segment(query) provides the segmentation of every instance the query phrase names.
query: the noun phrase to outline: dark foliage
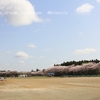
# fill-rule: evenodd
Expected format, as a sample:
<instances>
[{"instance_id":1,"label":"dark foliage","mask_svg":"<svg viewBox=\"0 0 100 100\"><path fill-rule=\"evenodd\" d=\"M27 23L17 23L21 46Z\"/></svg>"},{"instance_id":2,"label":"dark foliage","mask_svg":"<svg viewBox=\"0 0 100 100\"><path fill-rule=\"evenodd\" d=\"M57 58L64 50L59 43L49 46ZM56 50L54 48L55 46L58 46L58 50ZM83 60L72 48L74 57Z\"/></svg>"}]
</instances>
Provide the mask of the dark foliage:
<instances>
[{"instance_id":1,"label":"dark foliage","mask_svg":"<svg viewBox=\"0 0 100 100\"><path fill-rule=\"evenodd\" d=\"M74 66L78 65L82 65L82 64L91 62L94 63L99 63L100 61L100 60L96 59L94 60L87 60L75 61L70 61L64 62L60 64L54 64L54 66L65 66L76 65Z\"/></svg>"}]
</instances>

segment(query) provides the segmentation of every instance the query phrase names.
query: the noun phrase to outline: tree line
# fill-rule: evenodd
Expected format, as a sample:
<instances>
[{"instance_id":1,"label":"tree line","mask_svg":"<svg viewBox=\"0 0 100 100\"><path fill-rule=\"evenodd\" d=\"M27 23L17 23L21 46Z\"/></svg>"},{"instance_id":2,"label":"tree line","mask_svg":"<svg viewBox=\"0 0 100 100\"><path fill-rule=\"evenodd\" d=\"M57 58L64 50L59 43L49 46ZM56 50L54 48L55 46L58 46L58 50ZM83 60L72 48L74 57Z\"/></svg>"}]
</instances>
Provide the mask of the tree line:
<instances>
[{"instance_id":1,"label":"tree line","mask_svg":"<svg viewBox=\"0 0 100 100\"><path fill-rule=\"evenodd\" d=\"M99 75L100 77L100 60L96 59L94 60L88 60L74 61L70 61L64 62L60 64L55 64L53 67L41 70L37 69L35 70L37 71L32 70L27 72L9 71L11 70L6 71L4 70L0 70L0 77L26 77L41 76L91 76L95 75L95 76Z\"/></svg>"},{"instance_id":2,"label":"tree line","mask_svg":"<svg viewBox=\"0 0 100 100\"><path fill-rule=\"evenodd\" d=\"M54 66L67 66L73 65L77 66L75 65L80 65L92 62L93 63L99 63L100 61L100 60L96 59L94 60L86 60L76 61L72 60L74 61L70 61L64 62L60 64L54 64Z\"/></svg>"}]
</instances>

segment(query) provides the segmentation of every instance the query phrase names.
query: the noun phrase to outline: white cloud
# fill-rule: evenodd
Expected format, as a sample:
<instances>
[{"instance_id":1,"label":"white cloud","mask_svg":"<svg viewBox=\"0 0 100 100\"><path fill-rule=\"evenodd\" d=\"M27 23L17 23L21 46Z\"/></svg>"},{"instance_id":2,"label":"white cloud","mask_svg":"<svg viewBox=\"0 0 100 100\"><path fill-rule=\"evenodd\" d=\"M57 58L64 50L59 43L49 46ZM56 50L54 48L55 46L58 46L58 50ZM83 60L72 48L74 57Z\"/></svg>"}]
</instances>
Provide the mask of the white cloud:
<instances>
[{"instance_id":1,"label":"white cloud","mask_svg":"<svg viewBox=\"0 0 100 100\"><path fill-rule=\"evenodd\" d=\"M34 8L31 3L27 0L0 0L0 9L1 7L0 11L0 15L5 18L6 21L15 26L28 25L32 23L33 22L41 22L42 21L37 15L34 9Z\"/></svg>"},{"instance_id":2,"label":"white cloud","mask_svg":"<svg viewBox=\"0 0 100 100\"><path fill-rule=\"evenodd\" d=\"M93 6L88 3L84 4L83 4L75 10L77 11L75 12L82 14L91 12L94 7L95 6Z\"/></svg>"},{"instance_id":3,"label":"white cloud","mask_svg":"<svg viewBox=\"0 0 100 100\"><path fill-rule=\"evenodd\" d=\"M92 48L87 48L85 49L81 49L74 51L74 54L88 54L94 52L98 51L97 50Z\"/></svg>"},{"instance_id":4,"label":"white cloud","mask_svg":"<svg viewBox=\"0 0 100 100\"><path fill-rule=\"evenodd\" d=\"M30 56L26 53L22 51L18 51L15 56L19 58L29 58Z\"/></svg>"},{"instance_id":5,"label":"white cloud","mask_svg":"<svg viewBox=\"0 0 100 100\"><path fill-rule=\"evenodd\" d=\"M97 0L98 3L100 3L100 0Z\"/></svg>"},{"instance_id":6,"label":"white cloud","mask_svg":"<svg viewBox=\"0 0 100 100\"><path fill-rule=\"evenodd\" d=\"M29 44L28 47L32 48L36 48L36 46L32 44Z\"/></svg>"}]
</instances>

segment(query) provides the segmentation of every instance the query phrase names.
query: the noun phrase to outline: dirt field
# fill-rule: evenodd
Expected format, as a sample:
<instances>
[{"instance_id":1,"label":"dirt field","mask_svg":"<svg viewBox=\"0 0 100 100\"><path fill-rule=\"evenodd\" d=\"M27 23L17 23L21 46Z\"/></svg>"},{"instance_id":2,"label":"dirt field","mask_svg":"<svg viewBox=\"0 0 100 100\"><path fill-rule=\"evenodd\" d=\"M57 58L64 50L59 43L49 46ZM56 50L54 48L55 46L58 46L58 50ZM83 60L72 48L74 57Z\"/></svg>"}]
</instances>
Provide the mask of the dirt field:
<instances>
[{"instance_id":1,"label":"dirt field","mask_svg":"<svg viewBox=\"0 0 100 100\"><path fill-rule=\"evenodd\" d=\"M0 81L0 100L100 100L100 77L86 77L68 78L64 78L46 77L35 77L31 78L8 78L8 79L4 81Z\"/></svg>"}]
</instances>

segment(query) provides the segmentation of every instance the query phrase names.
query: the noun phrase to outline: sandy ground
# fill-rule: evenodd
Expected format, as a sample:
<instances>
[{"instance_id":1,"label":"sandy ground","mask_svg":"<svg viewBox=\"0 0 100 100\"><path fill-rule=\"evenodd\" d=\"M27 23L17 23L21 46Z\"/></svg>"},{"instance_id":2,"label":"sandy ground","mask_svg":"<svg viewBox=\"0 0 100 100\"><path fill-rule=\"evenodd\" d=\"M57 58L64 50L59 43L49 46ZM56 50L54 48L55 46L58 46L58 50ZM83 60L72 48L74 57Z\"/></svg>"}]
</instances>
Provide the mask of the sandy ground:
<instances>
[{"instance_id":1,"label":"sandy ground","mask_svg":"<svg viewBox=\"0 0 100 100\"><path fill-rule=\"evenodd\" d=\"M4 81L0 81L0 100L100 100L100 77L87 77L67 78L63 78L47 77L35 77L31 78L8 78L8 79Z\"/></svg>"}]
</instances>

